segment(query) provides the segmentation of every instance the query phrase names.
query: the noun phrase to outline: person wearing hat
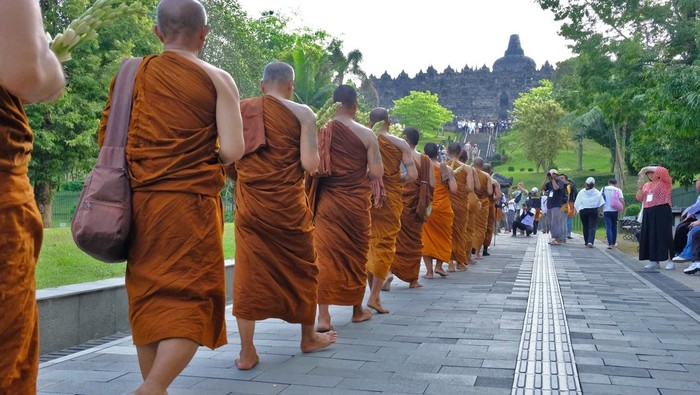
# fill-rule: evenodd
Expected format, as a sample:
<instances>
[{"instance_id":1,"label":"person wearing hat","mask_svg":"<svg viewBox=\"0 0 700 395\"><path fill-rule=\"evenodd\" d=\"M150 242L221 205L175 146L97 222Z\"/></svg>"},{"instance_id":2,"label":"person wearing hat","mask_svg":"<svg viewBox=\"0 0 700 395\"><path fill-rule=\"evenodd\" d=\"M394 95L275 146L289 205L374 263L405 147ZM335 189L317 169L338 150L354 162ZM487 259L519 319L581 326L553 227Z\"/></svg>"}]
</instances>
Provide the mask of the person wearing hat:
<instances>
[{"instance_id":1,"label":"person wearing hat","mask_svg":"<svg viewBox=\"0 0 700 395\"><path fill-rule=\"evenodd\" d=\"M667 261L674 256L674 248L672 228L673 222L673 215L671 209L671 198L672 180L667 169L660 166L647 166L640 170L638 181L638 190L635 198L643 204L642 225L640 240L639 255L639 261L649 260L651 262L644 267L648 270L659 268L661 261ZM675 264L670 260L665 266L665 270L675 270ZM645 177L650 181L645 183Z\"/></svg>"},{"instance_id":2,"label":"person wearing hat","mask_svg":"<svg viewBox=\"0 0 700 395\"><path fill-rule=\"evenodd\" d=\"M613 178L610 178L607 185L600 191L605 201L604 210L604 219L606 230L606 234L608 245L608 249L614 248L617 244L617 237L618 231L617 227L619 212L612 204L614 199L624 196L622 190L617 187L617 180Z\"/></svg>"},{"instance_id":3,"label":"person wearing hat","mask_svg":"<svg viewBox=\"0 0 700 395\"><path fill-rule=\"evenodd\" d=\"M595 235L599 210L605 203L601 193L595 187L595 179L589 176L586 180L586 188L578 194L574 203L574 208L579 214L583 228L584 243L588 247L592 249L595 241Z\"/></svg>"},{"instance_id":4,"label":"person wearing hat","mask_svg":"<svg viewBox=\"0 0 700 395\"><path fill-rule=\"evenodd\" d=\"M538 189L539 188L533 187L530 192L528 199L530 204L530 207L535 210L533 228L533 234L537 235L539 221L540 219L542 203L541 197Z\"/></svg>"},{"instance_id":5,"label":"person wearing hat","mask_svg":"<svg viewBox=\"0 0 700 395\"><path fill-rule=\"evenodd\" d=\"M566 215L562 210L562 205L564 201L564 190L565 186L563 181L559 179L558 171L552 168L547 174L546 178L540 188L547 194L547 210L550 216L550 230L552 239L548 244L555 245L565 243L566 235L566 230L565 225Z\"/></svg>"}]
</instances>

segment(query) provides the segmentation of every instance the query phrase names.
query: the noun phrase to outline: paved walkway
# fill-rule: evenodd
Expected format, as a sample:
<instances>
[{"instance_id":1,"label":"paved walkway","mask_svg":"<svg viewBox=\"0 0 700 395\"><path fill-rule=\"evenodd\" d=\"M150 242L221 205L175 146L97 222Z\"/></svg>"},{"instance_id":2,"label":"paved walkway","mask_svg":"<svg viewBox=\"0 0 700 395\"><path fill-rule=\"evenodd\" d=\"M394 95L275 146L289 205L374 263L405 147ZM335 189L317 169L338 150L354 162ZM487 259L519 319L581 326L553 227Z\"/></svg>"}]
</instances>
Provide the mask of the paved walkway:
<instances>
[{"instance_id":1,"label":"paved walkway","mask_svg":"<svg viewBox=\"0 0 700 395\"><path fill-rule=\"evenodd\" d=\"M422 281L426 287L410 290L405 283L395 280L390 293L381 293L384 303L393 313L374 316L370 322L350 324L350 308L332 308L333 322L340 337L337 344L324 351L303 355L299 349L299 326L271 319L257 324L256 343L262 362L252 371L241 372L233 365L239 349L235 322L229 311L228 334L230 344L214 351L202 348L168 392L172 395L211 394L508 394L564 393L607 394L700 394L700 294L661 272L643 273L642 264L618 251L585 248L580 238L562 246L547 246L545 236L527 238L498 235L491 255L465 273L453 273L449 277ZM142 381L130 336L41 364L39 380L40 394L127 394Z\"/></svg>"}]
</instances>

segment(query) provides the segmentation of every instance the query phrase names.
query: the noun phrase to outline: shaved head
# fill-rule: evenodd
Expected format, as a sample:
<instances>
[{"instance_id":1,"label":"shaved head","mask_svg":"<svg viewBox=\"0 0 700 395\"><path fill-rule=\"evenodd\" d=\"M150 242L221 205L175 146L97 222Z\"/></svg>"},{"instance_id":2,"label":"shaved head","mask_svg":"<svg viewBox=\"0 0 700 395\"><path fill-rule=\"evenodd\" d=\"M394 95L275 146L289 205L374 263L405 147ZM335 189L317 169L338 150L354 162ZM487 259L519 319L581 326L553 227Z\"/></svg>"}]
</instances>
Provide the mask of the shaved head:
<instances>
[{"instance_id":1,"label":"shaved head","mask_svg":"<svg viewBox=\"0 0 700 395\"><path fill-rule=\"evenodd\" d=\"M295 75L294 70L290 65L284 62L271 62L266 65L264 70L263 77L263 82L267 84L272 83L277 83L286 84L294 80Z\"/></svg>"},{"instance_id":2,"label":"shaved head","mask_svg":"<svg viewBox=\"0 0 700 395\"><path fill-rule=\"evenodd\" d=\"M492 173L492 168L490 164L487 163L483 165L483 169L482 170L490 174Z\"/></svg>"},{"instance_id":3,"label":"shaved head","mask_svg":"<svg viewBox=\"0 0 700 395\"><path fill-rule=\"evenodd\" d=\"M473 165L478 168L481 169L483 168L484 162L482 158L480 157L478 157L473 160Z\"/></svg>"},{"instance_id":4,"label":"shaved head","mask_svg":"<svg viewBox=\"0 0 700 395\"><path fill-rule=\"evenodd\" d=\"M343 107L348 108L352 108L357 102L357 93L353 87L348 85L341 85L333 92L333 102L340 102Z\"/></svg>"},{"instance_id":5,"label":"shaved head","mask_svg":"<svg viewBox=\"0 0 700 395\"><path fill-rule=\"evenodd\" d=\"M204 6L198 0L161 0L158 5L156 18L158 28L163 36L167 38L178 36L183 36L185 37L194 35L200 32L207 22L207 16Z\"/></svg>"},{"instance_id":6,"label":"shaved head","mask_svg":"<svg viewBox=\"0 0 700 395\"><path fill-rule=\"evenodd\" d=\"M372 109L369 115L369 119L371 124L375 124L379 122L388 122L389 120L389 116L388 112L385 108L379 107Z\"/></svg>"},{"instance_id":7,"label":"shaved head","mask_svg":"<svg viewBox=\"0 0 700 395\"><path fill-rule=\"evenodd\" d=\"M461 144L457 142L453 142L448 145L448 147L447 151L449 155L457 155L461 154L462 151Z\"/></svg>"}]
</instances>

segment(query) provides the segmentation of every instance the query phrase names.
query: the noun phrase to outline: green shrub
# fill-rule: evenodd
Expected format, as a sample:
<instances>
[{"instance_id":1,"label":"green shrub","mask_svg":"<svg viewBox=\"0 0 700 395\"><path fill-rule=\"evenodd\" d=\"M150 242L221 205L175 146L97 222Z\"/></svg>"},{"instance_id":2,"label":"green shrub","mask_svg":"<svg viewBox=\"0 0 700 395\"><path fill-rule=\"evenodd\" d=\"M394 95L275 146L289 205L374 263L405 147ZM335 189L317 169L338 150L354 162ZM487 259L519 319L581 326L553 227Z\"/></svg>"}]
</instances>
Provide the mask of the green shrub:
<instances>
[{"instance_id":1,"label":"green shrub","mask_svg":"<svg viewBox=\"0 0 700 395\"><path fill-rule=\"evenodd\" d=\"M528 172L532 172L535 171L531 168L528 168L527 170Z\"/></svg>"},{"instance_id":2,"label":"green shrub","mask_svg":"<svg viewBox=\"0 0 700 395\"><path fill-rule=\"evenodd\" d=\"M515 171L515 168L512 166L510 166L506 169L511 172Z\"/></svg>"},{"instance_id":3,"label":"green shrub","mask_svg":"<svg viewBox=\"0 0 700 395\"><path fill-rule=\"evenodd\" d=\"M641 205L639 204L631 204L626 207L625 214L625 216L637 216L639 213L641 209Z\"/></svg>"},{"instance_id":4,"label":"green shrub","mask_svg":"<svg viewBox=\"0 0 700 395\"><path fill-rule=\"evenodd\" d=\"M589 169L589 171L593 173L596 172L596 169L592 168L594 169Z\"/></svg>"},{"instance_id":5,"label":"green shrub","mask_svg":"<svg viewBox=\"0 0 700 395\"><path fill-rule=\"evenodd\" d=\"M520 172L524 172L525 170L525 168L520 168L519 170Z\"/></svg>"},{"instance_id":6,"label":"green shrub","mask_svg":"<svg viewBox=\"0 0 700 395\"><path fill-rule=\"evenodd\" d=\"M84 180L75 180L73 181L69 181L65 183L60 188L64 191L82 191L84 184Z\"/></svg>"}]
</instances>

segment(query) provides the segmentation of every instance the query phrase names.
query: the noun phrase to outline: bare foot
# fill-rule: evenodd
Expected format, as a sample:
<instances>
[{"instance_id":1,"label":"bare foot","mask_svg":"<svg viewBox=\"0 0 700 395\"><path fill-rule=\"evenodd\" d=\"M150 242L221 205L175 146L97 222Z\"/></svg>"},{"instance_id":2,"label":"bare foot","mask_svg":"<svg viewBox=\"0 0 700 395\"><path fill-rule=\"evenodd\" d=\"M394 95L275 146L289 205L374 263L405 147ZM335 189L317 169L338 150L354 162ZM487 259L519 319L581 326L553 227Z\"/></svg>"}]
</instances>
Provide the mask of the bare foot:
<instances>
[{"instance_id":1,"label":"bare foot","mask_svg":"<svg viewBox=\"0 0 700 395\"><path fill-rule=\"evenodd\" d=\"M321 333L326 333L332 331L334 331L334 327L331 325L327 327L321 327L320 325L315 328L315 329L316 332Z\"/></svg>"},{"instance_id":2,"label":"bare foot","mask_svg":"<svg viewBox=\"0 0 700 395\"><path fill-rule=\"evenodd\" d=\"M391 284L394 278L393 274L389 274L389 275L384 282L381 288L381 291L390 291Z\"/></svg>"},{"instance_id":3,"label":"bare foot","mask_svg":"<svg viewBox=\"0 0 700 395\"><path fill-rule=\"evenodd\" d=\"M456 270L461 271L465 271L467 270L467 266L466 265L461 263L457 263L456 268Z\"/></svg>"},{"instance_id":4,"label":"bare foot","mask_svg":"<svg viewBox=\"0 0 700 395\"><path fill-rule=\"evenodd\" d=\"M423 278L428 279L433 279L434 277L434 275L432 274L426 274L422 276Z\"/></svg>"},{"instance_id":5,"label":"bare foot","mask_svg":"<svg viewBox=\"0 0 700 395\"><path fill-rule=\"evenodd\" d=\"M252 352L244 354L242 350L240 354L239 353L239 358L235 360L235 364L239 370L249 370L255 367L259 362L259 357L256 351L253 348Z\"/></svg>"},{"instance_id":6,"label":"bare foot","mask_svg":"<svg viewBox=\"0 0 700 395\"><path fill-rule=\"evenodd\" d=\"M354 311L351 321L355 323L366 321L371 319L372 317L372 313L369 309L363 308L362 307L361 313L357 315Z\"/></svg>"},{"instance_id":7,"label":"bare foot","mask_svg":"<svg viewBox=\"0 0 700 395\"><path fill-rule=\"evenodd\" d=\"M382 314L388 314L390 311L384 308L378 300L376 301L372 301L368 300L367 307L374 309L377 313Z\"/></svg>"},{"instance_id":8,"label":"bare foot","mask_svg":"<svg viewBox=\"0 0 700 395\"><path fill-rule=\"evenodd\" d=\"M474 258L477 260L481 260L483 258L479 255L478 255Z\"/></svg>"},{"instance_id":9,"label":"bare foot","mask_svg":"<svg viewBox=\"0 0 700 395\"><path fill-rule=\"evenodd\" d=\"M409 288L419 288L424 286L421 284L416 280L417 281L414 281L409 284Z\"/></svg>"},{"instance_id":10,"label":"bare foot","mask_svg":"<svg viewBox=\"0 0 700 395\"><path fill-rule=\"evenodd\" d=\"M442 270L438 270L437 268L433 271L438 274L442 277L447 277L448 275L449 274L445 272Z\"/></svg>"},{"instance_id":11,"label":"bare foot","mask_svg":"<svg viewBox=\"0 0 700 395\"><path fill-rule=\"evenodd\" d=\"M450 262L448 265L448 267L447 271L449 272L453 272L457 271L455 269L454 263Z\"/></svg>"},{"instance_id":12,"label":"bare foot","mask_svg":"<svg viewBox=\"0 0 700 395\"><path fill-rule=\"evenodd\" d=\"M325 333L314 333L308 337L302 338L301 344L301 348L302 352L307 353L319 350L327 347L335 343L337 339L337 333L332 330Z\"/></svg>"}]
</instances>

